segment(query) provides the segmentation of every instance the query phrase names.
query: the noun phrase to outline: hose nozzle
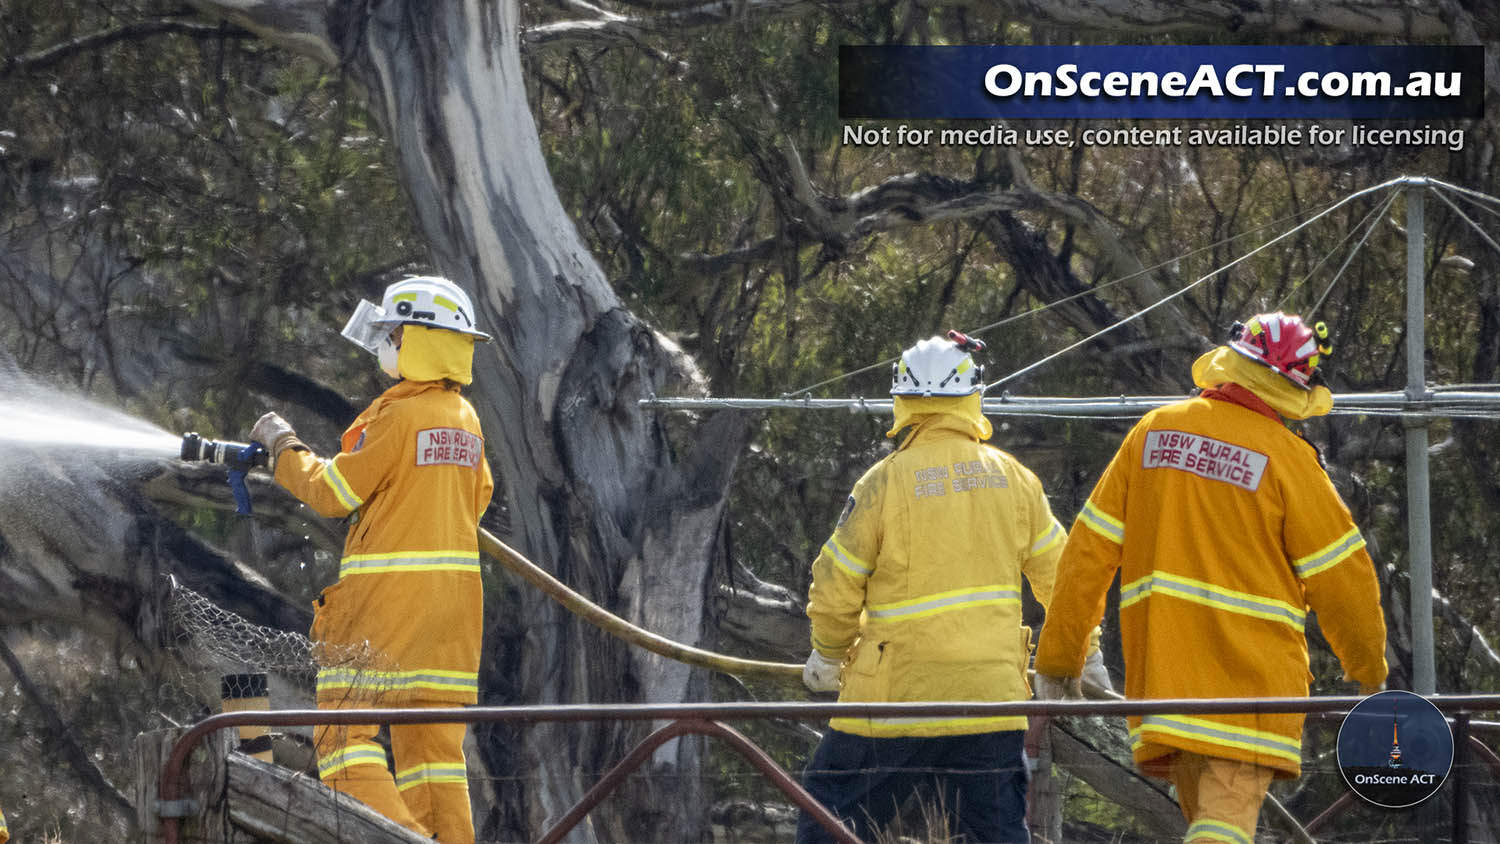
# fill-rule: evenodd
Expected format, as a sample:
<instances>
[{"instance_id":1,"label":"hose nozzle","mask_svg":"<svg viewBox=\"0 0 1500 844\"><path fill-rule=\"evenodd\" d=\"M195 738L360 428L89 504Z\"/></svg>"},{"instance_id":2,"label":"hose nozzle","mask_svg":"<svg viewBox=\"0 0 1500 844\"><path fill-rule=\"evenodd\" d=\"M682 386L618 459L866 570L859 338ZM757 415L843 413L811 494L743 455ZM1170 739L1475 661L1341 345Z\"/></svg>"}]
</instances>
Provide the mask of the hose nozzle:
<instances>
[{"instance_id":1,"label":"hose nozzle","mask_svg":"<svg viewBox=\"0 0 1500 844\"><path fill-rule=\"evenodd\" d=\"M217 441L205 438L194 432L183 434L180 458L185 461L204 462L224 465L234 470L245 471L251 468L268 466L269 456L264 447L253 447L258 444L227 441Z\"/></svg>"},{"instance_id":2,"label":"hose nozzle","mask_svg":"<svg viewBox=\"0 0 1500 844\"><path fill-rule=\"evenodd\" d=\"M252 510L249 492L246 482L246 473L252 468L269 466L269 455L265 447L258 442L242 443L205 439L196 433L190 432L183 435L180 457L185 461L203 461L228 467L228 479L236 504L236 512L249 516Z\"/></svg>"}]
</instances>

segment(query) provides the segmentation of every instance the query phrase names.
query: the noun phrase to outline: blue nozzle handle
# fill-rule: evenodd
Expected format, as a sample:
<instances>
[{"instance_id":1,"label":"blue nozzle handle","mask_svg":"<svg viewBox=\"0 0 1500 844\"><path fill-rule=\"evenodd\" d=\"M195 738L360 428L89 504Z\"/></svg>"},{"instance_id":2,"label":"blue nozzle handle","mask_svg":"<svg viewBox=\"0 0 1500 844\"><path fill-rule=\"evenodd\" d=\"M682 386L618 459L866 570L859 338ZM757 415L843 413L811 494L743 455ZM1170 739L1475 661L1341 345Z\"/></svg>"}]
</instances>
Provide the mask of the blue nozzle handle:
<instances>
[{"instance_id":1,"label":"blue nozzle handle","mask_svg":"<svg viewBox=\"0 0 1500 844\"><path fill-rule=\"evenodd\" d=\"M228 473L228 480L236 505L236 513L242 515L252 515L252 506L250 496L246 482L246 474L249 466L256 465L258 457L269 454L264 446L257 442L250 442L242 447L236 454Z\"/></svg>"}]
</instances>

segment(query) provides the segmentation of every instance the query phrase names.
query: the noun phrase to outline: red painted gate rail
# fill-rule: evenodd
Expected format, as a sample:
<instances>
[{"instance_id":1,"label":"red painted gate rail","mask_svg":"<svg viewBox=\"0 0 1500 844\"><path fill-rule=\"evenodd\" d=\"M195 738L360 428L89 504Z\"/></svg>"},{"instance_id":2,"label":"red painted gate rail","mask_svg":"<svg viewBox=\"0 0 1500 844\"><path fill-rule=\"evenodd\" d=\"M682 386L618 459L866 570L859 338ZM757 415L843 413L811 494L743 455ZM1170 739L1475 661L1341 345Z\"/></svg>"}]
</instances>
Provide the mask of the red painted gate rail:
<instances>
[{"instance_id":1,"label":"red painted gate rail","mask_svg":"<svg viewBox=\"0 0 1500 844\"><path fill-rule=\"evenodd\" d=\"M192 726L175 744L161 772L159 795L162 806L174 805L182 797L184 764L193 747L205 736L218 730L244 726L288 727L293 726L368 724L535 722L569 722L606 720L669 721L642 741L540 839L541 844L558 842L662 743L685 734L708 735L726 741L801 808L812 813L840 843L859 844L858 840L759 747L723 721L775 718L808 721L830 718L961 717L1267 713L1346 713L1363 698L1351 696L1314 697L1076 701L873 703L738 703L533 706L456 708L239 711L212 716ZM1440 710L1455 717L1459 755L1469 748L1468 729L1496 726L1485 722L1470 722L1468 712L1500 712L1500 695L1440 695L1427 698ZM179 817L161 817L166 844L178 844ZM1500 759L1485 745L1472 748L1500 774Z\"/></svg>"}]
</instances>

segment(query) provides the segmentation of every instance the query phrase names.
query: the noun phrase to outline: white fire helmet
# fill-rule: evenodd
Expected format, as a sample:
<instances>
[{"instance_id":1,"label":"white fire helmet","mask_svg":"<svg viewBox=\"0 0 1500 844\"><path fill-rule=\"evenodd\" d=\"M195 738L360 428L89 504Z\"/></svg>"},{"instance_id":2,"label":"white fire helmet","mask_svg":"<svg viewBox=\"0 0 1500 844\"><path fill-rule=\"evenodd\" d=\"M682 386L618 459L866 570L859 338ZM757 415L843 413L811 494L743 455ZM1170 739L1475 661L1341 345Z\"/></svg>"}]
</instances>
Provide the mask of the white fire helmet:
<instances>
[{"instance_id":1,"label":"white fire helmet","mask_svg":"<svg viewBox=\"0 0 1500 844\"><path fill-rule=\"evenodd\" d=\"M380 354L380 350L397 325L410 324L447 329L474 336L478 340L488 340L491 336L478 330L474 322L475 311L467 294L453 282L439 277L411 277L387 286L380 306L362 299L341 332L342 336L372 353Z\"/></svg>"},{"instance_id":2,"label":"white fire helmet","mask_svg":"<svg viewBox=\"0 0 1500 844\"><path fill-rule=\"evenodd\" d=\"M956 331L950 331L947 339L935 336L921 341L905 351L893 368L891 395L932 397L937 396L962 396L981 391L984 385L982 366L975 363L969 352L982 350L985 344Z\"/></svg>"}]
</instances>

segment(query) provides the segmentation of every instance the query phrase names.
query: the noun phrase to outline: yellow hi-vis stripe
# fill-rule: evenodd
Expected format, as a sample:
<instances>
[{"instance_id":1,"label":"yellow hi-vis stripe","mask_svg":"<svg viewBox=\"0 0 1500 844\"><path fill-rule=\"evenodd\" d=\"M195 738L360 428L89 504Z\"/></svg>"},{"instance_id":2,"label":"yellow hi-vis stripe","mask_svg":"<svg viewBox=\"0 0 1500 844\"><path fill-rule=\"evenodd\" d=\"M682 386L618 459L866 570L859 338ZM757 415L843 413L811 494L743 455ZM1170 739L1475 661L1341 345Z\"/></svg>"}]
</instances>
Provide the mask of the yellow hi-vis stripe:
<instances>
[{"instance_id":1,"label":"yellow hi-vis stripe","mask_svg":"<svg viewBox=\"0 0 1500 844\"><path fill-rule=\"evenodd\" d=\"M415 551L349 555L342 558L340 565L340 577L364 574L397 572L460 571L480 571L478 551L449 550Z\"/></svg>"},{"instance_id":2,"label":"yellow hi-vis stripe","mask_svg":"<svg viewBox=\"0 0 1500 844\"><path fill-rule=\"evenodd\" d=\"M420 785L435 784L467 784L466 766L462 764L433 764L429 763L411 767L396 773L395 781L398 790L403 791Z\"/></svg>"},{"instance_id":3,"label":"yellow hi-vis stripe","mask_svg":"<svg viewBox=\"0 0 1500 844\"><path fill-rule=\"evenodd\" d=\"M883 736L890 735L905 735L922 730L936 730L954 727L974 728L973 733L1027 728L1027 719L1023 716L977 716L950 718L898 717L886 718L831 718L829 724L832 728L859 734L868 732Z\"/></svg>"},{"instance_id":4,"label":"yellow hi-vis stripe","mask_svg":"<svg viewBox=\"0 0 1500 844\"><path fill-rule=\"evenodd\" d=\"M319 776L324 779L341 770L356 765L378 765L383 768L386 766L386 752L379 744L359 743L341 749L319 758L318 763Z\"/></svg>"},{"instance_id":5,"label":"yellow hi-vis stripe","mask_svg":"<svg viewBox=\"0 0 1500 844\"><path fill-rule=\"evenodd\" d=\"M1304 579L1327 570L1340 563L1367 544L1356 526L1341 537L1329 545L1312 554L1302 557L1294 561L1293 565L1298 577Z\"/></svg>"},{"instance_id":6,"label":"yellow hi-vis stripe","mask_svg":"<svg viewBox=\"0 0 1500 844\"><path fill-rule=\"evenodd\" d=\"M1279 734L1226 724L1205 719L1174 715L1145 715L1138 727L1132 727L1129 732L1133 750L1140 748L1151 733L1161 733L1227 747L1231 747L1285 759L1301 764L1301 742Z\"/></svg>"},{"instance_id":7,"label":"yellow hi-vis stripe","mask_svg":"<svg viewBox=\"0 0 1500 844\"><path fill-rule=\"evenodd\" d=\"M363 501L352 489L347 480L338 469L335 460L329 460L325 465L324 479L340 502L350 511L356 510L362 505Z\"/></svg>"},{"instance_id":8,"label":"yellow hi-vis stripe","mask_svg":"<svg viewBox=\"0 0 1500 844\"><path fill-rule=\"evenodd\" d=\"M988 585L944 592L886 604L872 604L867 606L867 618L872 619L904 621L956 610L1008 603L1020 604L1020 591L1018 587L1009 585Z\"/></svg>"},{"instance_id":9,"label":"yellow hi-vis stripe","mask_svg":"<svg viewBox=\"0 0 1500 844\"><path fill-rule=\"evenodd\" d=\"M1066 539L1066 535L1059 523L1053 518L1048 528L1038 535L1031 545L1030 554L1034 557L1045 553Z\"/></svg>"},{"instance_id":10,"label":"yellow hi-vis stripe","mask_svg":"<svg viewBox=\"0 0 1500 844\"><path fill-rule=\"evenodd\" d=\"M1183 841L1199 841L1204 840L1220 842L1227 844L1252 844L1252 838L1246 831L1239 827L1222 821L1204 819L1196 821L1190 825L1184 837Z\"/></svg>"},{"instance_id":11,"label":"yellow hi-vis stripe","mask_svg":"<svg viewBox=\"0 0 1500 844\"><path fill-rule=\"evenodd\" d=\"M1300 632L1305 628L1306 611L1275 599L1227 589L1203 581L1162 572L1154 572L1121 587L1120 606L1122 610L1152 595L1159 594L1203 605L1216 609L1287 624Z\"/></svg>"},{"instance_id":12,"label":"yellow hi-vis stripe","mask_svg":"<svg viewBox=\"0 0 1500 844\"><path fill-rule=\"evenodd\" d=\"M873 573L873 568L841 545L835 538L830 537L823 547L837 565L856 577L864 578Z\"/></svg>"},{"instance_id":13,"label":"yellow hi-vis stripe","mask_svg":"<svg viewBox=\"0 0 1500 844\"><path fill-rule=\"evenodd\" d=\"M379 671L358 669L330 668L318 670L316 684L319 692L336 689L358 689L372 691L401 691L419 689L471 692L478 693L477 672L435 670L409 671Z\"/></svg>"},{"instance_id":14,"label":"yellow hi-vis stripe","mask_svg":"<svg viewBox=\"0 0 1500 844\"><path fill-rule=\"evenodd\" d=\"M1123 522L1109 515L1094 505L1092 501L1087 501L1077 517L1079 521L1106 539L1118 544L1123 544L1125 533L1125 527Z\"/></svg>"}]
</instances>

